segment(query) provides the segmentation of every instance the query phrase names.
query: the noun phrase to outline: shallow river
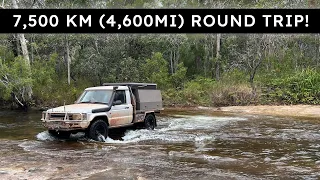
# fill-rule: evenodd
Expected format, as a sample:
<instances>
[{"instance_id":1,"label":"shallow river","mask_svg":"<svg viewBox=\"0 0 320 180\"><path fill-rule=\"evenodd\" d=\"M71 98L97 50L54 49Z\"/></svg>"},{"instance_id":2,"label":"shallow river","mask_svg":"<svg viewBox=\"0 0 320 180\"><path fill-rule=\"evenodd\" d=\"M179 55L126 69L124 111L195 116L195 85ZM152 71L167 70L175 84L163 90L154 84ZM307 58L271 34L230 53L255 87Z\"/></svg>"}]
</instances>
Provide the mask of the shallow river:
<instances>
[{"instance_id":1,"label":"shallow river","mask_svg":"<svg viewBox=\"0 0 320 180\"><path fill-rule=\"evenodd\" d=\"M112 130L108 139L103 143L85 139L81 133L75 134L68 140L55 139L49 135L42 126L40 122L41 112L35 112L24 113L12 111L0 111L0 179L136 179L140 180L151 179L266 179L320 179L320 120L308 119L277 118L269 116L240 116L235 114L209 113L202 112L190 113L178 111L174 112L166 112L158 118L158 127L153 131L142 129L122 129Z\"/></svg>"}]
</instances>

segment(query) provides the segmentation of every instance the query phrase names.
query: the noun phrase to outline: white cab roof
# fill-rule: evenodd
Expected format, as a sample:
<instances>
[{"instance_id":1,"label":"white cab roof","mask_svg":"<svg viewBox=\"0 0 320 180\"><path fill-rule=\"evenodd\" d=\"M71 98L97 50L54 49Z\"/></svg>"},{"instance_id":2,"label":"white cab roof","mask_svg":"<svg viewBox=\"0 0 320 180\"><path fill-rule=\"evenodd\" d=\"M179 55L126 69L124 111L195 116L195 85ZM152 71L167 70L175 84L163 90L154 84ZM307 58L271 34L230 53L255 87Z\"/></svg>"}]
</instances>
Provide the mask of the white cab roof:
<instances>
[{"instance_id":1,"label":"white cab roof","mask_svg":"<svg viewBox=\"0 0 320 180\"><path fill-rule=\"evenodd\" d=\"M95 87L91 87L84 89L87 90L112 90L114 86L99 86ZM118 86L118 89L116 90L128 90L128 87L126 86Z\"/></svg>"}]
</instances>

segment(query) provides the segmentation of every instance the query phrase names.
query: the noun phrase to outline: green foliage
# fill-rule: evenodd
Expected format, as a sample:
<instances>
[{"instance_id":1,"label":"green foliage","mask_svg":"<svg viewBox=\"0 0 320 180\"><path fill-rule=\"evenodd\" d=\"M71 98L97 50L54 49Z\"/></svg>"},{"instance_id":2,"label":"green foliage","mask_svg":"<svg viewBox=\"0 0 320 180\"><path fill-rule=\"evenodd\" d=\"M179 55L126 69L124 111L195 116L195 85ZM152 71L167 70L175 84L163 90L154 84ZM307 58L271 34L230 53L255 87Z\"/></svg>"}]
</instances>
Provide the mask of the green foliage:
<instances>
[{"instance_id":1,"label":"green foliage","mask_svg":"<svg viewBox=\"0 0 320 180\"><path fill-rule=\"evenodd\" d=\"M187 74L185 74L189 77L193 77L195 75L204 75L204 72L200 71L201 70L204 63L205 55L206 54L205 47L202 45L205 39L205 36L201 34L202 35L197 35L191 34L193 35L188 35L188 43L186 43L182 46L180 50L181 58L182 59L184 64L187 68Z\"/></svg>"},{"instance_id":2,"label":"green foliage","mask_svg":"<svg viewBox=\"0 0 320 180\"><path fill-rule=\"evenodd\" d=\"M1 98L5 99L5 100L9 99L10 95L11 90L12 92L12 88L11 84L7 83L8 82L6 78L5 77L7 77L7 72L8 74L9 70L8 66L4 63L2 59L0 59L0 77L3 77L3 79L1 81L0 86Z\"/></svg>"},{"instance_id":3,"label":"green foliage","mask_svg":"<svg viewBox=\"0 0 320 180\"><path fill-rule=\"evenodd\" d=\"M176 72L171 75L171 83L174 87L178 88L182 88L183 85L186 80L186 77L187 69L188 68L184 67L183 63L179 63L177 68Z\"/></svg>"},{"instance_id":4,"label":"green foliage","mask_svg":"<svg viewBox=\"0 0 320 180\"><path fill-rule=\"evenodd\" d=\"M169 88L165 89L161 92L163 100L164 105L167 106L182 105L186 104L186 102L182 94L182 91L172 88Z\"/></svg>"},{"instance_id":5,"label":"green foliage","mask_svg":"<svg viewBox=\"0 0 320 180\"><path fill-rule=\"evenodd\" d=\"M24 94L26 90L24 88L28 86L32 86L33 80L31 76L31 72L30 69L23 58L20 55L13 60L5 62L4 61L0 59L0 75L2 79L1 80L0 91L3 92L2 98L6 100L7 100L11 97L10 94L12 92L23 99L26 98Z\"/></svg>"},{"instance_id":6,"label":"green foliage","mask_svg":"<svg viewBox=\"0 0 320 180\"><path fill-rule=\"evenodd\" d=\"M141 35L111 34L60 35L26 34L31 62L31 72L20 55L22 50L17 49L16 39L11 35L2 35L0 43L0 100L10 100L12 91L21 97L25 86L31 86L33 90L33 99L37 105L60 105L64 103L72 103L86 87L100 85L105 82L150 82L157 83L162 92L165 105L200 105L213 106L244 105L262 103L278 103L295 104L299 103L314 104L319 104L319 80L318 72L320 68L320 36L311 34L303 35L272 35L268 34L254 35L249 34L243 35L222 34L221 39L221 48L219 62L217 67L216 46L216 35L212 34L172 35L153 35L145 34ZM71 63L71 85L67 83L66 39L68 40ZM144 1L130 1L133 5L127 2L126 7L149 5ZM256 71L254 85L248 84L249 75ZM216 67L221 74L219 80L215 80ZM115 5L125 3L124 1L108 1ZM203 7L202 3L194 1L195 6ZM256 61L258 56L261 57L261 65ZM185 7L191 4L186 2ZM77 3L83 3L80 1L73 1ZM258 64L258 68L253 67Z\"/></svg>"},{"instance_id":7,"label":"green foliage","mask_svg":"<svg viewBox=\"0 0 320 180\"><path fill-rule=\"evenodd\" d=\"M58 58L58 54L54 53L50 55L49 60L45 61L37 60L33 62L32 67L33 91L34 100L37 105L44 106L55 106L65 104L63 103L69 104L74 102L83 91L86 87L91 86L91 83L85 79L82 79L77 82L73 82L69 85L67 81L66 77L60 79L55 69L55 64Z\"/></svg>"},{"instance_id":8,"label":"green foliage","mask_svg":"<svg viewBox=\"0 0 320 180\"><path fill-rule=\"evenodd\" d=\"M46 91L45 96L38 96L36 100L38 105L45 106L54 106L63 105L64 103L69 104L74 103L74 102L80 95L86 87L90 86L90 83L86 81L85 80L80 83L71 83L70 86L67 82L67 78L64 79L54 80L53 83L48 91ZM43 87L45 91L47 88Z\"/></svg>"},{"instance_id":9,"label":"green foliage","mask_svg":"<svg viewBox=\"0 0 320 180\"><path fill-rule=\"evenodd\" d=\"M318 71L313 69L306 69L295 73L291 76L283 78L278 78L274 79L269 83L266 86L263 93L264 93L263 97L266 102L273 102L291 104L296 104L300 103L307 104L320 104L320 75Z\"/></svg>"},{"instance_id":10,"label":"green foliage","mask_svg":"<svg viewBox=\"0 0 320 180\"><path fill-rule=\"evenodd\" d=\"M156 54L155 52L151 58L146 60L146 62L142 65L142 69L144 73L144 77L145 77L147 82L157 83L159 88L161 89L165 89L169 87L170 87L169 81L170 81L169 77L168 68L168 62L165 60L160 52L157 52Z\"/></svg>"},{"instance_id":11,"label":"green foliage","mask_svg":"<svg viewBox=\"0 0 320 180\"><path fill-rule=\"evenodd\" d=\"M52 96L56 90L56 87L54 86L54 82L57 78L57 76L55 72L55 63L57 58L57 54L51 54L49 60L47 61L35 60L32 65L32 78L34 83L33 84L33 91L35 99L41 99L44 101L49 101Z\"/></svg>"},{"instance_id":12,"label":"green foliage","mask_svg":"<svg viewBox=\"0 0 320 180\"><path fill-rule=\"evenodd\" d=\"M213 88L216 83L214 80L208 78L198 77L197 78L186 83L183 90L182 91L183 97L186 104L193 105L199 104L206 105L211 105L210 95Z\"/></svg>"},{"instance_id":13,"label":"green foliage","mask_svg":"<svg viewBox=\"0 0 320 180\"><path fill-rule=\"evenodd\" d=\"M245 82L246 83L235 83L223 81L217 82L210 78L196 77L195 79L190 81L186 82L182 90L173 89L171 88L164 91L163 94L164 100L166 105L177 105L175 104L193 106L199 105L212 106L218 106L241 105L245 105L258 103L260 93L253 91L249 83Z\"/></svg>"},{"instance_id":14,"label":"green foliage","mask_svg":"<svg viewBox=\"0 0 320 180\"><path fill-rule=\"evenodd\" d=\"M15 36L2 34L0 38L0 100L9 100L13 92L21 98L29 85L33 90L33 99L37 105L60 105L64 103L72 103L86 87L100 85L105 82L128 82L128 81L157 83L162 92L165 104L222 106L227 105L243 105L261 103L280 103L295 104L299 103L314 104L319 104L320 76L318 72L320 68L320 36L316 34L279 35L261 34L222 34L221 41L220 59L216 57L217 38L216 34L181 34L177 35L169 34L69 34L25 34L31 62L31 70L25 63L21 56L21 50ZM98 0L87 1L83 0L65 0L59 1L47 0L43 3L35 2L33 8L51 8L154 8L228 8L232 7L263 8L282 7L286 8L303 7L319 7L319 2L313 1L246 0L236 1L232 0L196 1L132 0L110 0L106 1ZM71 84L67 84L67 69L66 44L69 44L69 53L71 60ZM255 74L254 86L248 84L249 75ZM29 7L31 3L20 1L19 8ZM217 66L221 76L219 81L214 80Z\"/></svg>"},{"instance_id":15,"label":"green foliage","mask_svg":"<svg viewBox=\"0 0 320 180\"><path fill-rule=\"evenodd\" d=\"M169 75L168 62L165 60L160 52L157 52L152 55L151 59L147 59L143 65L142 63L141 70L141 71L143 71L144 78L145 77L147 82L150 82L157 83L159 88L163 89L170 88L182 88L185 81L186 81L186 77L187 69L188 68L184 67L183 63L179 63L175 72L171 76ZM132 71L131 69L127 74Z\"/></svg>"},{"instance_id":16,"label":"green foliage","mask_svg":"<svg viewBox=\"0 0 320 180\"><path fill-rule=\"evenodd\" d=\"M128 58L126 58L121 61L120 62L118 66L119 70L116 72L116 76L118 76L118 82L138 82L140 77L140 71L139 67L141 66L136 66L136 65L138 62L139 61L134 59L130 57Z\"/></svg>"},{"instance_id":17,"label":"green foliage","mask_svg":"<svg viewBox=\"0 0 320 180\"><path fill-rule=\"evenodd\" d=\"M221 80L221 82L228 82L228 84L238 84L243 83L243 84L247 82L248 77L247 73L238 69L233 69L235 70L224 72L226 73L223 73Z\"/></svg>"},{"instance_id":18,"label":"green foliage","mask_svg":"<svg viewBox=\"0 0 320 180\"><path fill-rule=\"evenodd\" d=\"M245 105L253 104L257 104L259 100L259 97L260 93L253 90L250 85L249 83L238 83L234 84L230 83L218 82L211 92L211 105L216 106Z\"/></svg>"}]
</instances>

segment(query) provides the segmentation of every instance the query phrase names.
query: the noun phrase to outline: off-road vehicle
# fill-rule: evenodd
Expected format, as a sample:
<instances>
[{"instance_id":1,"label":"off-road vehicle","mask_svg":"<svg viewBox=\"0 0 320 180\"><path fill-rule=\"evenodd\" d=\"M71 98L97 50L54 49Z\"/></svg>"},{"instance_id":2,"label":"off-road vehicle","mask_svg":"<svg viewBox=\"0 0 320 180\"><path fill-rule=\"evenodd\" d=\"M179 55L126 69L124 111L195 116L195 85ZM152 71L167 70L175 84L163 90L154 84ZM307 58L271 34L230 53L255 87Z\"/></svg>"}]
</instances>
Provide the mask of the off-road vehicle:
<instances>
[{"instance_id":1,"label":"off-road vehicle","mask_svg":"<svg viewBox=\"0 0 320 180\"><path fill-rule=\"evenodd\" d=\"M96 140L100 140L101 136L107 137L108 133L108 129L133 125L139 123L143 125L148 129L154 129L157 125L155 114L163 110L161 93L156 84L144 83L104 83L102 86L86 88L82 94L74 104L53 108L43 112L41 120L50 134L57 137L68 138L71 133L76 133L81 131L85 133L87 137Z\"/></svg>"}]
</instances>

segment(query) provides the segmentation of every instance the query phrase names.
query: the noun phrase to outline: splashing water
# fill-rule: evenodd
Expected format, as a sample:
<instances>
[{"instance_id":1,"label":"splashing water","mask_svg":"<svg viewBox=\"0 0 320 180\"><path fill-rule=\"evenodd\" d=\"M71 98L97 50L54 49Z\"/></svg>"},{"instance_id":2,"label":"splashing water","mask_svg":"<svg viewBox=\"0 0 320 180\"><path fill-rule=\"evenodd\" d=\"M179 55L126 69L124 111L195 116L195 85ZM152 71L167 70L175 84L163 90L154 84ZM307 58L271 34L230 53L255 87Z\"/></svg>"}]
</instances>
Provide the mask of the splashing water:
<instances>
[{"instance_id":1,"label":"splashing water","mask_svg":"<svg viewBox=\"0 0 320 180\"><path fill-rule=\"evenodd\" d=\"M101 142L107 142L106 138L104 138L106 137L101 134L98 134L98 141Z\"/></svg>"},{"instance_id":2,"label":"splashing water","mask_svg":"<svg viewBox=\"0 0 320 180\"><path fill-rule=\"evenodd\" d=\"M129 143L143 141L154 140L170 142L194 142L213 141L215 136L211 133L218 130L224 126L232 122L242 121L247 120L246 118L224 117L219 117L197 116L182 116L180 115L168 122L158 122L162 128L156 129L154 131L150 131L145 129L126 132L124 137L122 137L123 141Z\"/></svg>"},{"instance_id":3,"label":"splashing water","mask_svg":"<svg viewBox=\"0 0 320 180\"><path fill-rule=\"evenodd\" d=\"M195 142L199 146L203 147L203 143L209 142L215 140L212 130L216 131L231 122L234 122L247 120L246 118L230 117L219 117L197 116L180 116L182 115L172 118L171 121L158 121L159 127L152 131L145 129L133 130L129 130L125 132L123 137L121 137L121 140L115 140L109 137L105 138L99 135L99 141L104 142L111 144L120 144L131 143L148 142L152 143L155 142L160 142L167 143L169 142L174 143ZM197 131L197 134L193 133L193 131Z\"/></svg>"},{"instance_id":4,"label":"splashing water","mask_svg":"<svg viewBox=\"0 0 320 180\"><path fill-rule=\"evenodd\" d=\"M121 137L121 140L114 140L109 137L105 138L103 135L99 134L98 138L100 142L115 144L134 143L150 141L165 142L174 142L178 143L189 142L194 142L200 146L204 142L210 141L214 141L214 135L212 134L212 130L216 131L226 125L232 122L242 121L247 120L246 118L232 117L219 117L197 116L193 116L179 115L175 117L177 118L172 118L171 121L162 121L158 122L160 127L152 131L146 129L132 130L126 131L123 137ZM50 140L48 141L56 140L56 138L51 136L47 131L40 133L36 136L38 140L43 140L41 141ZM77 138L82 137L73 135L72 134L73 138ZM197 134L193 133L193 131L197 131Z\"/></svg>"},{"instance_id":5,"label":"splashing water","mask_svg":"<svg viewBox=\"0 0 320 180\"><path fill-rule=\"evenodd\" d=\"M50 135L48 131L43 131L45 132L42 132L36 135L36 137L38 140L47 141L45 140L52 141L56 140L56 138Z\"/></svg>"}]
</instances>

